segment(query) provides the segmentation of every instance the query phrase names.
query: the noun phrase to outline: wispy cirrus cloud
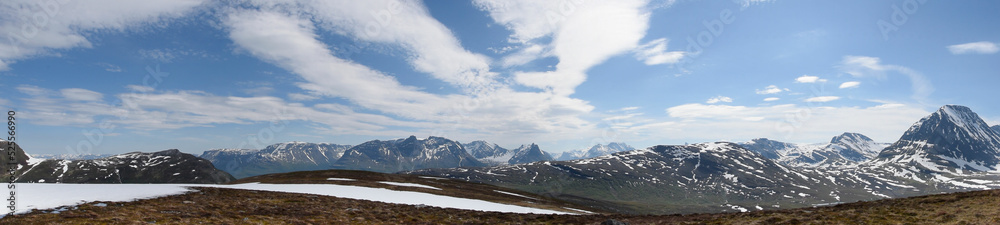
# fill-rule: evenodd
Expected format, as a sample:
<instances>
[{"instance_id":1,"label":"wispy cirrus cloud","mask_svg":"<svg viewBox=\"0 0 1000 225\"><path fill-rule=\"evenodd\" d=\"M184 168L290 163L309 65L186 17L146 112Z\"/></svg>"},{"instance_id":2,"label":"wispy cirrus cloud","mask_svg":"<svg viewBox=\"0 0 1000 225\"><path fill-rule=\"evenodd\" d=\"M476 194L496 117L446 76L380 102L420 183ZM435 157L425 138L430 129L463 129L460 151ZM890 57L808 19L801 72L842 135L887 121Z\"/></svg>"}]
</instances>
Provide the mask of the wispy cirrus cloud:
<instances>
[{"instance_id":1,"label":"wispy cirrus cloud","mask_svg":"<svg viewBox=\"0 0 1000 225\"><path fill-rule=\"evenodd\" d=\"M826 79L822 79L817 76L814 76L804 75L795 79L795 82L798 83L822 83L827 81Z\"/></svg>"},{"instance_id":2,"label":"wispy cirrus cloud","mask_svg":"<svg viewBox=\"0 0 1000 225\"><path fill-rule=\"evenodd\" d=\"M733 102L733 99L729 97L723 96L719 96L711 98L705 102L708 104L713 104L721 102L724 102L729 103Z\"/></svg>"},{"instance_id":3,"label":"wispy cirrus cloud","mask_svg":"<svg viewBox=\"0 0 1000 225\"><path fill-rule=\"evenodd\" d=\"M76 48L89 48L94 45L84 36L88 32L97 30L106 31L120 31L144 25L158 23L181 17L195 11L196 7L208 4L203 0L172 0L126 1L100 0L88 1L46 1L14 0L0 3L0 39L5 40L0 43L0 71L8 69L11 64L23 59L52 53L52 51Z\"/></svg>"},{"instance_id":4,"label":"wispy cirrus cloud","mask_svg":"<svg viewBox=\"0 0 1000 225\"><path fill-rule=\"evenodd\" d=\"M894 72L906 76L910 79L913 92L911 98L922 102L926 100L934 90L933 86L927 78L921 73L904 66L883 64L879 58L866 56L845 56L838 67L845 72L855 77L873 77L883 79L887 76L887 72Z\"/></svg>"},{"instance_id":5,"label":"wispy cirrus cloud","mask_svg":"<svg viewBox=\"0 0 1000 225\"><path fill-rule=\"evenodd\" d=\"M670 64L678 63L685 55L685 52L681 51L667 51L667 46L668 40L663 37L637 47L635 54L636 59L641 60L647 65Z\"/></svg>"},{"instance_id":6,"label":"wispy cirrus cloud","mask_svg":"<svg viewBox=\"0 0 1000 225\"><path fill-rule=\"evenodd\" d=\"M994 54L1000 51L1000 47L998 47L996 43L984 41L974 42L947 46L947 48L951 53L955 55L966 54Z\"/></svg>"},{"instance_id":7,"label":"wispy cirrus cloud","mask_svg":"<svg viewBox=\"0 0 1000 225\"><path fill-rule=\"evenodd\" d=\"M839 84L839 89L841 89L856 88L860 86L861 82L855 81L849 81L847 82L843 82L840 86Z\"/></svg>"},{"instance_id":8,"label":"wispy cirrus cloud","mask_svg":"<svg viewBox=\"0 0 1000 225\"><path fill-rule=\"evenodd\" d=\"M811 97L804 100L806 102L818 102L820 103L825 102L829 102L833 101L838 100L841 98L837 96L817 96L815 97Z\"/></svg>"},{"instance_id":9,"label":"wispy cirrus cloud","mask_svg":"<svg viewBox=\"0 0 1000 225\"><path fill-rule=\"evenodd\" d=\"M766 87L763 90L759 89L755 91L756 93L761 95L774 94L780 93L786 90L784 89L782 89L775 85L770 85Z\"/></svg>"}]
</instances>

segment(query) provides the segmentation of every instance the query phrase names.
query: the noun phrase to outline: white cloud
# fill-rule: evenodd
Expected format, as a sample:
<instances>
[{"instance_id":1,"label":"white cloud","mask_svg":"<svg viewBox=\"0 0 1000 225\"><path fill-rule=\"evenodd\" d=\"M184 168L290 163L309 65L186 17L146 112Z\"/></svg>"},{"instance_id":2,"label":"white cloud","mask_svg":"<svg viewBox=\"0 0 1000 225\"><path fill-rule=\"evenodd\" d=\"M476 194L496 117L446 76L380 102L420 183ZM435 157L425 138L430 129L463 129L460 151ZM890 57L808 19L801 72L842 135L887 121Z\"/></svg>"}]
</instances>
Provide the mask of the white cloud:
<instances>
[{"instance_id":1,"label":"white cloud","mask_svg":"<svg viewBox=\"0 0 1000 225\"><path fill-rule=\"evenodd\" d=\"M763 95L770 94L776 94L782 92L783 90L779 88L775 85L769 85L763 90L756 90L756 93L759 94Z\"/></svg>"},{"instance_id":2,"label":"white cloud","mask_svg":"<svg viewBox=\"0 0 1000 225\"><path fill-rule=\"evenodd\" d=\"M112 72L121 72L123 71L119 66L107 63L100 63L99 65L103 67L104 67L105 71Z\"/></svg>"},{"instance_id":3,"label":"white cloud","mask_svg":"<svg viewBox=\"0 0 1000 225\"><path fill-rule=\"evenodd\" d=\"M60 92L63 97L70 100L81 101L99 101L103 98L103 94L96 92L84 89L76 88L70 88L66 89L61 89Z\"/></svg>"},{"instance_id":4,"label":"white cloud","mask_svg":"<svg viewBox=\"0 0 1000 225\"><path fill-rule=\"evenodd\" d=\"M843 82L839 87L840 89L853 88L858 88L861 83L862 82L854 81Z\"/></svg>"},{"instance_id":5,"label":"white cloud","mask_svg":"<svg viewBox=\"0 0 1000 225\"><path fill-rule=\"evenodd\" d=\"M684 56L686 52L680 51L676 51L666 52L668 40L665 38L660 38L639 46L635 50L635 58L638 60L642 60L646 65L673 64L679 62Z\"/></svg>"},{"instance_id":6,"label":"white cloud","mask_svg":"<svg viewBox=\"0 0 1000 225\"><path fill-rule=\"evenodd\" d=\"M321 98L317 96L316 96L298 93L289 93L288 96L288 98L294 101L308 101L317 100Z\"/></svg>"},{"instance_id":7,"label":"white cloud","mask_svg":"<svg viewBox=\"0 0 1000 225\"><path fill-rule=\"evenodd\" d=\"M827 102L834 101L840 99L840 97L836 96L819 96L815 97L807 98L807 99L803 101L808 102Z\"/></svg>"},{"instance_id":8,"label":"white cloud","mask_svg":"<svg viewBox=\"0 0 1000 225\"><path fill-rule=\"evenodd\" d=\"M562 96L569 96L575 92L575 88L586 80L586 71L612 56L627 52L637 48L648 27L649 13L642 9L647 5L646 1L637 0L625 1L507 1L479 0L474 3L481 9L488 12L495 22L504 26L512 32L511 39L514 43L530 44L543 37L551 37L551 43L546 44L552 55L560 59L554 71L539 71L515 73L514 80L520 84L549 91Z\"/></svg>"},{"instance_id":9,"label":"white cloud","mask_svg":"<svg viewBox=\"0 0 1000 225\"><path fill-rule=\"evenodd\" d=\"M235 97L217 96L199 91L186 91L151 93L127 93L115 95L116 101L102 101L100 93L84 89L62 89L59 93L46 89L28 86L19 86L26 91L35 94L24 100L25 118L37 124L57 126L92 125L101 119L127 128L141 130L174 129L189 127L202 127L220 124L248 124L258 122L293 121L308 121L327 125L339 130L344 134L354 134L350 131L372 133L390 130L386 127L428 127L428 123L401 121L390 117L355 112L348 107L332 104L323 104L310 107L296 103L289 103L278 98L266 96L256 97ZM121 102L121 105L112 105L111 102Z\"/></svg>"},{"instance_id":10,"label":"white cloud","mask_svg":"<svg viewBox=\"0 0 1000 225\"><path fill-rule=\"evenodd\" d=\"M706 101L706 103L711 104L713 104L721 102L725 102L730 103L733 101L732 98L724 96L718 96L716 97L710 98L710 99Z\"/></svg>"},{"instance_id":11,"label":"white cloud","mask_svg":"<svg viewBox=\"0 0 1000 225\"><path fill-rule=\"evenodd\" d=\"M633 106L634 107L626 107L619 109L622 111L630 111L639 109L641 107L637 107Z\"/></svg>"},{"instance_id":12,"label":"white cloud","mask_svg":"<svg viewBox=\"0 0 1000 225\"><path fill-rule=\"evenodd\" d=\"M42 2L27 0L5 1L0 8L0 41L0 66L0 70L9 69L10 63L41 55L50 54L55 50L83 47L88 49L94 45L85 37L85 33L97 30L106 31L120 31L146 24L153 24L182 16L194 11L195 7L203 5L204 0L172 0L126 1L99 0L89 1L46 1Z\"/></svg>"},{"instance_id":13,"label":"white cloud","mask_svg":"<svg viewBox=\"0 0 1000 225\"><path fill-rule=\"evenodd\" d=\"M539 58L551 56L551 52L545 50L545 46L534 44L528 45L515 52L504 57L502 61L502 66L507 67L521 65L525 64Z\"/></svg>"},{"instance_id":14,"label":"white cloud","mask_svg":"<svg viewBox=\"0 0 1000 225\"><path fill-rule=\"evenodd\" d=\"M803 76L796 78L795 81L797 83L815 83L819 82L822 83L828 81L825 79L821 79L817 76L815 76L803 75Z\"/></svg>"},{"instance_id":15,"label":"white cloud","mask_svg":"<svg viewBox=\"0 0 1000 225\"><path fill-rule=\"evenodd\" d=\"M774 101L780 100L780 98L774 97L771 97L763 99L763 101L769 101L767 102Z\"/></svg>"},{"instance_id":16,"label":"white cloud","mask_svg":"<svg viewBox=\"0 0 1000 225\"><path fill-rule=\"evenodd\" d=\"M233 10L223 20L223 25L228 28L229 36L238 47L258 58L276 65L302 77L306 81L296 84L312 95L343 98L360 107L408 120L432 122L433 126L414 128L415 132L459 139L501 139L513 143L545 139L553 141L579 137L581 133L594 132L594 124L579 117L595 108L585 101L547 92L518 92L504 86L497 86L490 91L471 94L436 95L425 92L416 87L403 85L393 77L363 65L334 56L323 42L317 41L316 28L310 20L288 13L264 10ZM388 25L382 32L393 33L387 29L411 29ZM446 134L440 132L456 132Z\"/></svg>"},{"instance_id":17,"label":"white cloud","mask_svg":"<svg viewBox=\"0 0 1000 225\"><path fill-rule=\"evenodd\" d=\"M175 59L179 57L189 57L208 58L212 57L208 53L203 51L197 50L191 50L168 48L163 49L141 49L137 52L141 58L152 60L161 63L171 63Z\"/></svg>"},{"instance_id":18,"label":"white cloud","mask_svg":"<svg viewBox=\"0 0 1000 225\"><path fill-rule=\"evenodd\" d=\"M633 135L640 135L635 139L648 138L661 141L663 137L670 137L679 140L747 140L764 137L790 142L801 142L810 143L828 141L830 137L846 132L859 132L881 142L893 142L911 125L930 113L913 105L889 104L870 107L806 107L787 104L781 105L753 107L744 106L685 104L666 109L670 118L649 123L667 123L654 128L646 128L647 123L638 123L632 127L623 128L621 132ZM719 135L720 130L728 131L724 137Z\"/></svg>"},{"instance_id":19,"label":"white cloud","mask_svg":"<svg viewBox=\"0 0 1000 225\"><path fill-rule=\"evenodd\" d=\"M881 64L880 59L876 57L858 56L845 56L839 68L849 74L855 77L873 77L883 79L887 76L886 72L896 72L910 78L911 86L913 93L911 98L921 102L924 102L934 90L933 86L927 78L922 74L916 71L906 67L895 65L891 65Z\"/></svg>"},{"instance_id":20,"label":"white cloud","mask_svg":"<svg viewBox=\"0 0 1000 225\"><path fill-rule=\"evenodd\" d=\"M962 44L947 46L948 50L953 54L957 55L962 54L992 54L997 53L1000 49L996 43L984 41L974 42Z\"/></svg>"},{"instance_id":21,"label":"white cloud","mask_svg":"<svg viewBox=\"0 0 1000 225\"><path fill-rule=\"evenodd\" d=\"M496 74L489 72L490 59L484 55L473 53L464 49L451 30L435 19L421 2L389 0L370 0L368 1L299 1L294 6L280 5L275 8L306 6L295 9L305 13L317 22L317 26L330 31L366 41L401 47L409 52L412 57L406 58L416 71L427 73L435 78L453 85L469 93L475 93L492 90L497 85L495 79ZM269 3L259 3L268 7Z\"/></svg>"},{"instance_id":22,"label":"white cloud","mask_svg":"<svg viewBox=\"0 0 1000 225\"><path fill-rule=\"evenodd\" d=\"M154 90L154 88L153 87L137 85L127 85L126 88L127 89L131 91L138 92L150 92Z\"/></svg>"}]
</instances>

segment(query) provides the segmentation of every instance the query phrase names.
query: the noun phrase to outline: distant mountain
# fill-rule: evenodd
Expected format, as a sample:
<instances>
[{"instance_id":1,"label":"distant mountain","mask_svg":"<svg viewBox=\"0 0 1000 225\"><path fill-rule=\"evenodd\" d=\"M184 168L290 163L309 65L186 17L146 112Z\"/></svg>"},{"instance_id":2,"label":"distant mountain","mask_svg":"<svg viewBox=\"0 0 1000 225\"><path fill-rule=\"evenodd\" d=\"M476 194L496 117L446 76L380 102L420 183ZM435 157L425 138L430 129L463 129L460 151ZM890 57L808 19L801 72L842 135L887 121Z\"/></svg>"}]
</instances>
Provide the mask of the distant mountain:
<instances>
[{"instance_id":1,"label":"distant mountain","mask_svg":"<svg viewBox=\"0 0 1000 225\"><path fill-rule=\"evenodd\" d=\"M800 145L782 152L778 161L787 165L799 167L824 168L840 168L857 166L858 164L873 158L884 148L890 144L886 143L878 143L864 135L856 133L844 133L832 138L830 143L824 144Z\"/></svg>"},{"instance_id":2,"label":"distant mountain","mask_svg":"<svg viewBox=\"0 0 1000 225\"><path fill-rule=\"evenodd\" d=\"M752 210L807 206L815 204L878 198L864 191L857 183L830 179L820 172L808 170L794 170L733 143L717 142L686 145L660 145L641 150L626 151L593 158L567 161L538 162L511 166L459 169L432 169L406 172L416 174L442 176L519 189L551 196L576 203L603 207L608 210L629 213L684 213Z\"/></svg>"},{"instance_id":3,"label":"distant mountain","mask_svg":"<svg viewBox=\"0 0 1000 225\"><path fill-rule=\"evenodd\" d=\"M968 107L948 105L916 123L894 144L877 143L862 134L845 133L832 138L830 143L799 145L764 139L738 144L721 142L686 145L663 145L588 159L539 162L508 166L454 169L430 169L407 172L414 174L440 176L513 188L613 211L629 213L685 213L757 210L824 205L875 199L1000 188L1000 135L993 131Z\"/></svg>"},{"instance_id":4,"label":"distant mountain","mask_svg":"<svg viewBox=\"0 0 1000 225\"><path fill-rule=\"evenodd\" d=\"M833 137L829 143L801 145L788 143L762 138L754 139L748 142L740 143L740 145L750 150L758 153L767 158L775 160L786 165L797 167L822 168L838 168L855 166L862 162L873 158L885 147L890 144L884 143L878 143L864 135L856 133L843 133L843 134Z\"/></svg>"},{"instance_id":5,"label":"distant mountain","mask_svg":"<svg viewBox=\"0 0 1000 225\"><path fill-rule=\"evenodd\" d=\"M235 180L233 176L223 171L217 169L207 160L184 153L174 149L151 153L133 152L99 159L83 160L31 159L26 166L18 170L17 182L48 183L223 183Z\"/></svg>"},{"instance_id":6,"label":"distant mountain","mask_svg":"<svg viewBox=\"0 0 1000 225\"><path fill-rule=\"evenodd\" d=\"M441 137L430 137L426 139L418 139L414 136L410 136L410 138L384 141L376 140L370 141L354 146L347 150L341 158L334 164L334 168L339 169L365 170L379 172L395 172L431 168L478 167L487 165L470 155L460 143Z\"/></svg>"},{"instance_id":7,"label":"distant mountain","mask_svg":"<svg viewBox=\"0 0 1000 225\"><path fill-rule=\"evenodd\" d=\"M594 145L589 149L584 150L584 149L563 152L559 157L555 159L562 161L578 159L591 158L601 156L608 155L619 152L635 150L636 149L624 143L616 142L612 142L607 145L599 144Z\"/></svg>"},{"instance_id":8,"label":"distant mountain","mask_svg":"<svg viewBox=\"0 0 1000 225\"><path fill-rule=\"evenodd\" d=\"M877 162L891 163L898 165L903 164L938 173L963 173L958 170L973 171L1000 171L1000 135L992 130L977 114L967 107L955 105L946 105L930 115L922 119L910 127L899 140L881 152L878 156Z\"/></svg>"},{"instance_id":9,"label":"distant mountain","mask_svg":"<svg viewBox=\"0 0 1000 225\"><path fill-rule=\"evenodd\" d=\"M40 159L54 159L75 160L83 160L98 159L113 156L113 154L32 154L30 157Z\"/></svg>"},{"instance_id":10,"label":"distant mountain","mask_svg":"<svg viewBox=\"0 0 1000 225\"><path fill-rule=\"evenodd\" d=\"M552 156L548 153L540 150L536 144L523 145L515 149L509 149L503 148L493 143L479 140L462 145L474 158L489 166L517 164L541 161L553 160Z\"/></svg>"},{"instance_id":11,"label":"distant mountain","mask_svg":"<svg viewBox=\"0 0 1000 225\"><path fill-rule=\"evenodd\" d=\"M261 150L245 149L218 149L205 151L200 157L210 161L219 168L231 174L235 177L240 178L273 173L280 173L297 171L320 170L330 169L333 165L343 154L351 146L325 143L288 142L270 145Z\"/></svg>"},{"instance_id":12,"label":"distant mountain","mask_svg":"<svg viewBox=\"0 0 1000 225\"><path fill-rule=\"evenodd\" d=\"M514 150L515 154L508 162L508 164L519 164L535 162L542 161L552 161L553 157L549 154L541 150L536 144L533 143L528 145L524 145Z\"/></svg>"},{"instance_id":13,"label":"distant mountain","mask_svg":"<svg viewBox=\"0 0 1000 225\"><path fill-rule=\"evenodd\" d=\"M991 127L992 130L999 134L1000 134L1000 125L995 125Z\"/></svg>"},{"instance_id":14,"label":"distant mountain","mask_svg":"<svg viewBox=\"0 0 1000 225\"><path fill-rule=\"evenodd\" d=\"M476 159L488 165L504 165L509 164L509 161L514 157L515 153L514 151L503 148L493 143L479 140L481 141L474 141L463 145L464 148Z\"/></svg>"}]
</instances>

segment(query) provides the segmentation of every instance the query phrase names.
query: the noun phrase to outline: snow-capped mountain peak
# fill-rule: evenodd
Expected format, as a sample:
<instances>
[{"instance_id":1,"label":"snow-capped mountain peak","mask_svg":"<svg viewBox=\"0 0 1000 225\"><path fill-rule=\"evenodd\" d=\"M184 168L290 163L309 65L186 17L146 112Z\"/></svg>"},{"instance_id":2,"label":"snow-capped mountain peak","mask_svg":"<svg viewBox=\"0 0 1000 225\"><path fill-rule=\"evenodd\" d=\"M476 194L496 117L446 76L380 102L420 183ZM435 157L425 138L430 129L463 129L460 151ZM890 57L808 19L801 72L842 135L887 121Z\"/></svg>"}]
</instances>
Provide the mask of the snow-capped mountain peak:
<instances>
[{"instance_id":1,"label":"snow-capped mountain peak","mask_svg":"<svg viewBox=\"0 0 1000 225\"><path fill-rule=\"evenodd\" d=\"M1000 163L1000 134L994 133L977 114L967 107L955 105L946 105L930 115L922 119L909 128L898 141L881 152L878 157L880 161L890 161L898 163L909 163L936 171L940 168L949 168L979 171L986 171L997 170Z\"/></svg>"}]
</instances>

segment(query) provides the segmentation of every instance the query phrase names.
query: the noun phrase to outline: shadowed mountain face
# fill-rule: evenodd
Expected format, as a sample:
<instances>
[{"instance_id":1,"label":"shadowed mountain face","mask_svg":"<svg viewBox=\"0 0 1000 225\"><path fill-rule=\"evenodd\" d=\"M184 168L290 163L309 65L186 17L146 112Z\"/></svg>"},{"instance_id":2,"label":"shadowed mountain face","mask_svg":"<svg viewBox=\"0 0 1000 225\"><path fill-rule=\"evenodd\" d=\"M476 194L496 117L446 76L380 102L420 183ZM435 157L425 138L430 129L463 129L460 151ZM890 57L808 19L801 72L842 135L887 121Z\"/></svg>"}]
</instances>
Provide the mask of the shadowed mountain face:
<instances>
[{"instance_id":1,"label":"shadowed mountain face","mask_svg":"<svg viewBox=\"0 0 1000 225\"><path fill-rule=\"evenodd\" d=\"M0 168L2 172L0 172L0 177L4 181L8 181L10 176L8 171L9 171L16 166L19 167L27 166L30 156L25 153L16 142L9 142L4 140L0 140ZM10 151L10 147L13 147L13 152ZM11 156L13 156L14 160L11 160Z\"/></svg>"},{"instance_id":2,"label":"shadowed mountain face","mask_svg":"<svg viewBox=\"0 0 1000 225\"><path fill-rule=\"evenodd\" d=\"M289 142L270 145L261 150L243 149L221 149L205 151L200 157L211 161L214 165L238 178L274 173L281 173L286 172L330 169L333 165L351 145L320 143Z\"/></svg>"},{"instance_id":3,"label":"shadowed mountain face","mask_svg":"<svg viewBox=\"0 0 1000 225\"><path fill-rule=\"evenodd\" d=\"M235 180L233 176L223 171L217 169L207 160L183 153L175 149L151 153L133 152L99 159L87 160L30 160L26 166L18 170L17 182L58 183L223 183Z\"/></svg>"},{"instance_id":4,"label":"shadowed mountain face","mask_svg":"<svg viewBox=\"0 0 1000 225\"><path fill-rule=\"evenodd\" d=\"M990 128L995 132L995 133L1000 134L1000 125L995 125Z\"/></svg>"},{"instance_id":5,"label":"shadowed mountain face","mask_svg":"<svg viewBox=\"0 0 1000 225\"><path fill-rule=\"evenodd\" d=\"M1000 135L993 131L977 114L967 107L954 105L947 105L911 126L899 140L881 152L878 156L878 161L901 163L906 163L921 167L938 167L957 168L974 171L996 171L1000 162ZM939 170L939 168L927 168L933 170Z\"/></svg>"},{"instance_id":6,"label":"shadowed mountain face","mask_svg":"<svg viewBox=\"0 0 1000 225\"><path fill-rule=\"evenodd\" d=\"M439 137L430 137L426 139L418 139L414 136L410 136L410 138L384 141L376 140L363 143L350 148L344 154L333 166L337 169L345 169L362 170L388 173L429 168L479 167L486 165L469 154L459 142Z\"/></svg>"},{"instance_id":7,"label":"shadowed mountain face","mask_svg":"<svg viewBox=\"0 0 1000 225\"><path fill-rule=\"evenodd\" d=\"M515 154L508 162L508 164L518 164L534 162L543 161L549 161L553 160L553 157L547 153L541 150L536 144L533 143L529 145L523 145L517 149L514 150Z\"/></svg>"}]
</instances>

